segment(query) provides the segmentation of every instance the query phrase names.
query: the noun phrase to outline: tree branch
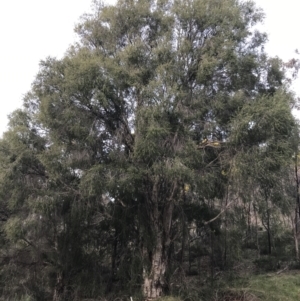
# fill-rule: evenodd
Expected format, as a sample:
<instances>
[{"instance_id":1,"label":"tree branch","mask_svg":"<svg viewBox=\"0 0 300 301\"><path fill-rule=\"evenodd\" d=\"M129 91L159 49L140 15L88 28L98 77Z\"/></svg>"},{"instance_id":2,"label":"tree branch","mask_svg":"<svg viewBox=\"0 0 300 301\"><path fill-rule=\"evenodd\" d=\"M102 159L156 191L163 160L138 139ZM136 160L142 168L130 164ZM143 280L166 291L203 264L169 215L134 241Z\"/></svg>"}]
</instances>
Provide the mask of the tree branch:
<instances>
[{"instance_id":1,"label":"tree branch","mask_svg":"<svg viewBox=\"0 0 300 301\"><path fill-rule=\"evenodd\" d=\"M210 220L208 221L206 221L202 224L207 225L213 222L221 216L230 206L233 202L232 200L230 203L228 203L226 207L216 216Z\"/></svg>"}]
</instances>

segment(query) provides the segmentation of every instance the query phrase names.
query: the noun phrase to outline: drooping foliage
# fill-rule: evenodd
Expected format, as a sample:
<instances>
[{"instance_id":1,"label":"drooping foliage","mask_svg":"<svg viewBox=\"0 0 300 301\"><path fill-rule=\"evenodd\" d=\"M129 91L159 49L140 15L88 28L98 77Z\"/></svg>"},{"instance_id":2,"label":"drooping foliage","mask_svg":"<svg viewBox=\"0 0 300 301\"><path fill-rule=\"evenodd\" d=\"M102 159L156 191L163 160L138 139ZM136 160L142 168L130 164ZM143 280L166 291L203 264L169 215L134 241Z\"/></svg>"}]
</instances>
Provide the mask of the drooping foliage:
<instances>
[{"instance_id":1,"label":"drooping foliage","mask_svg":"<svg viewBox=\"0 0 300 301\"><path fill-rule=\"evenodd\" d=\"M284 204L287 191L277 187L284 187L285 170L290 166L294 148L292 138L297 130L291 111L295 99L288 89L284 64L278 59L269 58L263 51L266 35L254 30L253 26L262 20L263 14L251 1L221 0L149 1L120 0L114 7L95 2L94 15L84 15L76 30L81 42L73 45L62 59L48 58L42 62L31 90L24 99L24 107L11 115L10 127L0 142L0 185L2 258L0 279L2 294L7 300L28 295L34 300L77 300L105 295L140 294L151 300L167 293L177 293L179 277L196 273L213 276L214 268L227 268L236 260L237 248L242 248L241 241L262 223L268 234L270 254L274 245L271 212L277 212L281 216L289 211ZM209 261L211 270L204 268ZM256 235L256 243L259 250L259 239Z\"/></svg>"}]
</instances>

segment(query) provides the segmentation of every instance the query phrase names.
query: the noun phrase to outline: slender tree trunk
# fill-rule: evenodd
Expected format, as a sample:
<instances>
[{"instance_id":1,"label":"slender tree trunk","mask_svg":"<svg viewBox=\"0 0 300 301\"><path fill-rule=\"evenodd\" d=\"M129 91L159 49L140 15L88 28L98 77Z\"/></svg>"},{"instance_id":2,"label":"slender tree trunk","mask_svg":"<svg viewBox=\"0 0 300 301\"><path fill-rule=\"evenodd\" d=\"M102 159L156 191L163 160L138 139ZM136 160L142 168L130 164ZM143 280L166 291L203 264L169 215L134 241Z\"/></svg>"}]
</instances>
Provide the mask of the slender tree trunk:
<instances>
[{"instance_id":1,"label":"slender tree trunk","mask_svg":"<svg viewBox=\"0 0 300 301\"><path fill-rule=\"evenodd\" d=\"M53 296L53 301L59 301L63 300L64 291L65 289L63 273L62 272L58 272L60 273L57 273L57 277L55 286Z\"/></svg>"},{"instance_id":2,"label":"slender tree trunk","mask_svg":"<svg viewBox=\"0 0 300 301\"><path fill-rule=\"evenodd\" d=\"M268 228L267 232L268 238L268 253L270 256L272 252L271 239L271 235L269 225L269 218L268 221Z\"/></svg>"},{"instance_id":3,"label":"slender tree trunk","mask_svg":"<svg viewBox=\"0 0 300 301\"><path fill-rule=\"evenodd\" d=\"M210 232L210 245L211 249L210 264L211 281L211 285L213 288L214 284L214 235L211 229Z\"/></svg>"},{"instance_id":4,"label":"slender tree trunk","mask_svg":"<svg viewBox=\"0 0 300 301\"><path fill-rule=\"evenodd\" d=\"M267 232L268 244L268 254L271 255L272 251L271 231L270 220L270 210L268 202L268 197L267 193L265 193L266 211L266 224L263 223L264 226Z\"/></svg>"},{"instance_id":5,"label":"slender tree trunk","mask_svg":"<svg viewBox=\"0 0 300 301\"><path fill-rule=\"evenodd\" d=\"M256 207L254 203L253 204L253 208L255 219L256 234L256 238L257 254L258 259L260 256L260 247L259 243L258 228L258 220Z\"/></svg>"},{"instance_id":6,"label":"slender tree trunk","mask_svg":"<svg viewBox=\"0 0 300 301\"><path fill-rule=\"evenodd\" d=\"M267 209L267 228L268 244L268 254L271 255L272 251L271 236L270 221L270 216L269 209Z\"/></svg>"},{"instance_id":7,"label":"slender tree trunk","mask_svg":"<svg viewBox=\"0 0 300 301\"><path fill-rule=\"evenodd\" d=\"M247 214L248 212L247 222L247 226L248 236L251 237L252 237L251 228L251 202L249 202L248 207Z\"/></svg>"},{"instance_id":8,"label":"slender tree trunk","mask_svg":"<svg viewBox=\"0 0 300 301\"><path fill-rule=\"evenodd\" d=\"M227 235L228 237L227 230L228 232L227 225L227 211L225 211L224 222L225 229L224 238L224 253L223 264L223 268L227 268ZM228 185L227 188L225 202L225 208L227 208L228 202L229 192Z\"/></svg>"},{"instance_id":9,"label":"slender tree trunk","mask_svg":"<svg viewBox=\"0 0 300 301\"><path fill-rule=\"evenodd\" d=\"M296 200L295 213L293 229L293 233L295 246L295 251L296 257L299 261L299 243L298 239L299 229L300 209L300 201L299 186L298 167L298 155L296 152L295 157L295 171L296 191Z\"/></svg>"},{"instance_id":10,"label":"slender tree trunk","mask_svg":"<svg viewBox=\"0 0 300 301\"><path fill-rule=\"evenodd\" d=\"M106 293L111 292L116 272L116 262L118 243L118 233L117 229L115 229L115 233L114 238L112 245L112 249L111 264L111 275L109 280L108 281L106 289Z\"/></svg>"},{"instance_id":11,"label":"slender tree trunk","mask_svg":"<svg viewBox=\"0 0 300 301\"><path fill-rule=\"evenodd\" d=\"M296 197L297 195L296 200L297 205L296 208L298 209L296 209L298 213L298 217L300 218L300 200L299 185L298 168L298 161L297 152L295 155L295 171L296 187L297 191L296 192ZM296 223L296 228L298 228L297 225Z\"/></svg>"},{"instance_id":12,"label":"slender tree trunk","mask_svg":"<svg viewBox=\"0 0 300 301\"><path fill-rule=\"evenodd\" d=\"M183 213L182 222L183 222L182 225L182 236L181 247L180 262L181 268L183 267L185 255L186 243L186 238L187 240L186 235L187 237L186 233L187 229L186 228L185 217ZM189 264L189 266L189 272L190 274L190 270L191 268Z\"/></svg>"},{"instance_id":13,"label":"slender tree trunk","mask_svg":"<svg viewBox=\"0 0 300 301\"><path fill-rule=\"evenodd\" d=\"M295 254L297 259L299 260L299 251L298 234L297 224L298 222L298 212L297 207L299 206L296 206L295 211L295 215L294 220L292 217L293 233L295 248Z\"/></svg>"}]
</instances>

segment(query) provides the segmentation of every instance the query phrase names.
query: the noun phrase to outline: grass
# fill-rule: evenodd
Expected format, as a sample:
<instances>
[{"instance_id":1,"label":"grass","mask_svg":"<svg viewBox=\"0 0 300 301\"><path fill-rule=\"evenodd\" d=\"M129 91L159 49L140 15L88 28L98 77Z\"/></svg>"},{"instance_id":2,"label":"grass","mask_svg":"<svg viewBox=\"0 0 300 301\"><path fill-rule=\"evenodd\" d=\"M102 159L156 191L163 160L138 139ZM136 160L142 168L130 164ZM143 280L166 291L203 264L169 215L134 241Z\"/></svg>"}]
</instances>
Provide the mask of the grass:
<instances>
[{"instance_id":1,"label":"grass","mask_svg":"<svg viewBox=\"0 0 300 301\"><path fill-rule=\"evenodd\" d=\"M216 298L213 300L219 301L223 300L252 301L256 301L260 300L267 301L293 301L300 300L300 271L290 271L292 272L283 273L279 275L275 274L269 274L252 276L247 279L247 281L240 281L231 287L227 288L221 297Z\"/></svg>"}]
</instances>

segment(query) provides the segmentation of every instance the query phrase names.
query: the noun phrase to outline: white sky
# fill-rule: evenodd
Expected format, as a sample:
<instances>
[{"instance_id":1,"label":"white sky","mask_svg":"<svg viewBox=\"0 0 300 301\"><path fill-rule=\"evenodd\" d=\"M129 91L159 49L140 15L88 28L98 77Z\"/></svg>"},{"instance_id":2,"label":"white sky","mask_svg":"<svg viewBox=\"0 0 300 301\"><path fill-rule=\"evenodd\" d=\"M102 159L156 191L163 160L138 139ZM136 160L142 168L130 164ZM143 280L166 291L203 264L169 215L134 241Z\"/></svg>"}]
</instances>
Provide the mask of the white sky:
<instances>
[{"instance_id":1,"label":"white sky","mask_svg":"<svg viewBox=\"0 0 300 301\"><path fill-rule=\"evenodd\" d=\"M90 12L91 0L13 0L0 0L0 34L1 40L0 59L0 134L6 130L7 121L7 115L17 108L21 107L23 95L30 90L31 84L38 71L39 61L49 56L62 57L70 44L74 42L75 36L73 29L79 18L85 12ZM299 9L298 0L287 0L283 2L279 0L256 0L257 4L265 10L266 18L262 29L269 34L269 42L266 48L267 52L273 56L277 55L285 60L295 57L295 49L300 49L300 39L297 33L300 27ZM295 86L298 95L300 95L300 89ZM106 2L114 3L114 0L106 0Z\"/></svg>"}]
</instances>

